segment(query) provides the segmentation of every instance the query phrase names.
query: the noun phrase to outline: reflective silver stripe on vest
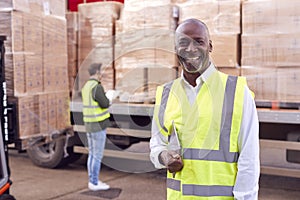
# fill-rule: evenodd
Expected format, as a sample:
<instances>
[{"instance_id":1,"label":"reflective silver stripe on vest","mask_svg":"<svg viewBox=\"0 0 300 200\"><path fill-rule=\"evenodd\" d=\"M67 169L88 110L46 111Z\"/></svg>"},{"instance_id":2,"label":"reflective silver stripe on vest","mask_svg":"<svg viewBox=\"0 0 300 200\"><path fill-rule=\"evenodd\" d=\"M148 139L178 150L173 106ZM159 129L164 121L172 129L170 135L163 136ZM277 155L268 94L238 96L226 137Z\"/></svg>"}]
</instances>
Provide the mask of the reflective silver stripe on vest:
<instances>
[{"instance_id":1,"label":"reflective silver stripe on vest","mask_svg":"<svg viewBox=\"0 0 300 200\"><path fill-rule=\"evenodd\" d=\"M203 196L233 196L233 186L228 186L208 185L197 185L187 184L183 184L182 187L182 194L184 195ZM167 181L167 188L172 189L179 192L181 191L181 186L180 188L181 182L181 181L168 178Z\"/></svg>"},{"instance_id":2,"label":"reflective silver stripe on vest","mask_svg":"<svg viewBox=\"0 0 300 200\"><path fill-rule=\"evenodd\" d=\"M222 150L227 153L223 155L225 156L229 153L230 149L230 134L231 130L232 120L234 105L235 94L237 81L237 77L233 76L229 76L227 80L225 91L225 95L223 105L222 116L221 127L220 146L220 150Z\"/></svg>"},{"instance_id":3,"label":"reflective silver stripe on vest","mask_svg":"<svg viewBox=\"0 0 300 200\"><path fill-rule=\"evenodd\" d=\"M181 191L180 185L181 187L181 182L179 180L171 179L168 178L167 181L167 188L172 189L177 191Z\"/></svg>"},{"instance_id":4,"label":"reflective silver stripe on vest","mask_svg":"<svg viewBox=\"0 0 300 200\"><path fill-rule=\"evenodd\" d=\"M95 118L103 116L108 113L108 110L104 112L96 115L84 115L84 117L89 118Z\"/></svg>"},{"instance_id":5,"label":"reflective silver stripe on vest","mask_svg":"<svg viewBox=\"0 0 300 200\"><path fill-rule=\"evenodd\" d=\"M230 163L237 162L239 156L238 152L230 152L230 134L231 130L232 118L234 104L234 100L237 81L237 77L229 76L227 80L223 105L221 125L221 129L219 146L219 150L215 150L195 149L185 148L183 155L184 159L201 160L206 160L226 162Z\"/></svg>"},{"instance_id":6,"label":"reflective silver stripe on vest","mask_svg":"<svg viewBox=\"0 0 300 200\"><path fill-rule=\"evenodd\" d=\"M164 116L167 102L168 102L169 95L172 85L174 81L172 81L168 83L164 86L162 94L161 103L159 110L158 117L159 122L161 127L162 127L165 132L168 132L167 128L164 125Z\"/></svg>"},{"instance_id":7,"label":"reflective silver stripe on vest","mask_svg":"<svg viewBox=\"0 0 300 200\"><path fill-rule=\"evenodd\" d=\"M238 158L238 153L236 152L231 152L219 150L210 150L196 149L184 148L184 152L183 155L184 159L198 160L217 161L224 162L233 163L237 162Z\"/></svg>"},{"instance_id":8,"label":"reflective silver stripe on vest","mask_svg":"<svg viewBox=\"0 0 300 200\"><path fill-rule=\"evenodd\" d=\"M215 185L211 186L195 185L183 184L182 187L182 191L183 195L187 195L202 196L233 196L232 190L233 192L233 186L219 186Z\"/></svg>"},{"instance_id":9,"label":"reflective silver stripe on vest","mask_svg":"<svg viewBox=\"0 0 300 200\"><path fill-rule=\"evenodd\" d=\"M83 106L83 108L99 108L99 106Z\"/></svg>"}]
</instances>

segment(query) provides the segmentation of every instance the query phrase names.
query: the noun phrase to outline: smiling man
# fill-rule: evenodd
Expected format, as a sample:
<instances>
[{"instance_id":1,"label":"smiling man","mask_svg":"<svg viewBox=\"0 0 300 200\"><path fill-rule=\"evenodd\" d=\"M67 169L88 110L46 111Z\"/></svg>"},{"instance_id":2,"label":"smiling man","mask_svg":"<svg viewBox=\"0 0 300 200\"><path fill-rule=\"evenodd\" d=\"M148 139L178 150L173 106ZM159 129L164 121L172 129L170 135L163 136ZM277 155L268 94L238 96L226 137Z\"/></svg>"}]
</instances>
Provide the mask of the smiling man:
<instances>
[{"instance_id":1,"label":"smiling man","mask_svg":"<svg viewBox=\"0 0 300 200\"><path fill-rule=\"evenodd\" d=\"M171 200L190 199L225 199L256 200L258 195L259 163L259 145L257 112L252 94L247 85L245 78L232 76L219 72L211 61L209 55L212 50L212 44L207 26L201 21L194 19L188 19L180 24L176 30L175 42L176 52L183 71L181 77L175 80L157 88L156 101L152 125L152 136L150 142L151 153L150 158L156 168L168 168L167 183L167 199ZM181 148L180 152L172 150L170 143L175 128Z\"/></svg>"}]
</instances>

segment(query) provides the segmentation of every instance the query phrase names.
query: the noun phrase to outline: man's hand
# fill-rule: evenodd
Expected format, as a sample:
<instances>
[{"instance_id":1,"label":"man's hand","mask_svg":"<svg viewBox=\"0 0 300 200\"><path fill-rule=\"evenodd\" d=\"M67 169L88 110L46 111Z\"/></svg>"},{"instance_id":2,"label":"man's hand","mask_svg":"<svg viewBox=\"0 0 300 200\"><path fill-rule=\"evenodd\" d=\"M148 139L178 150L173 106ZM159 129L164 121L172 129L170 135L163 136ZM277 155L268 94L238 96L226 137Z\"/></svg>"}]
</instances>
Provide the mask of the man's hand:
<instances>
[{"instance_id":1,"label":"man's hand","mask_svg":"<svg viewBox=\"0 0 300 200\"><path fill-rule=\"evenodd\" d=\"M119 93L119 91L113 90L108 90L105 94L106 96L109 100L111 102L118 97Z\"/></svg>"},{"instance_id":2,"label":"man's hand","mask_svg":"<svg viewBox=\"0 0 300 200\"><path fill-rule=\"evenodd\" d=\"M182 169L183 165L183 163L180 155L174 151L170 151L164 150L166 151L162 151L159 155L159 159L162 165L163 163L169 171L170 173L174 173L180 171Z\"/></svg>"}]
</instances>

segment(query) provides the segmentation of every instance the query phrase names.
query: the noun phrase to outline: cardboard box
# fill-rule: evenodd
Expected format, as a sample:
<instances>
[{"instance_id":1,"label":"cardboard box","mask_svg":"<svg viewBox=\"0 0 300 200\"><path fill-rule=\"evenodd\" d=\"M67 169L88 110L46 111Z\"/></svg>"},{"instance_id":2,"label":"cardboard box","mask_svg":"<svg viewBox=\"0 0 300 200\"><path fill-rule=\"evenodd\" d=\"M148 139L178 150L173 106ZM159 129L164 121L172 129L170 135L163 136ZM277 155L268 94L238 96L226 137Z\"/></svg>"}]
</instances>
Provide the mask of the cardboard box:
<instances>
[{"instance_id":1,"label":"cardboard box","mask_svg":"<svg viewBox=\"0 0 300 200\"><path fill-rule=\"evenodd\" d=\"M213 45L213 49L211 53L211 57L215 65L219 67L235 67L240 65L240 52L239 48L240 44L239 35L231 35L224 34L220 35L211 35L212 45Z\"/></svg>"},{"instance_id":2,"label":"cardboard box","mask_svg":"<svg viewBox=\"0 0 300 200\"><path fill-rule=\"evenodd\" d=\"M173 68L157 67L150 68L124 68L116 69L116 89L121 91L121 101L140 102L146 102L150 101L153 102L155 98L155 94L157 86L168 82L175 79L177 75L177 71Z\"/></svg>"},{"instance_id":3,"label":"cardboard box","mask_svg":"<svg viewBox=\"0 0 300 200\"><path fill-rule=\"evenodd\" d=\"M213 29L211 31L212 33L216 33L237 34L241 33L240 23L241 19L241 13L240 15L241 6L241 2L238 0L228 0L226 1L217 1L218 7L218 12L217 16L214 17Z\"/></svg>"},{"instance_id":4,"label":"cardboard box","mask_svg":"<svg viewBox=\"0 0 300 200\"><path fill-rule=\"evenodd\" d=\"M277 30L277 25L276 21L277 13L276 3L274 3L274 1L265 0L263 1L247 1L243 2L242 11L242 26L243 34L255 34L257 33L262 34L266 34L275 33L273 32Z\"/></svg>"},{"instance_id":5,"label":"cardboard box","mask_svg":"<svg viewBox=\"0 0 300 200\"><path fill-rule=\"evenodd\" d=\"M267 66L275 66L279 67L284 66L299 66L300 58L300 40L297 34L269 34L265 35L242 35L242 65L247 66L258 66L262 65Z\"/></svg>"},{"instance_id":6,"label":"cardboard box","mask_svg":"<svg viewBox=\"0 0 300 200\"><path fill-rule=\"evenodd\" d=\"M43 92L43 68L42 55L36 54L25 54L25 73L26 93L29 94L35 94Z\"/></svg>"},{"instance_id":7,"label":"cardboard box","mask_svg":"<svg viewBox=\"0 0 300 200\"><path fill-rule=\"evenodd\" d=\"M54 68L53 64L51 63L44 62L43 65L43 73L44 81L43 85L44 85L43 91L47 92L54 91L55 91L55 84L56 86L54 79L55 79L55 75Z\"/></svg>"},{"instance_id":8,"label":"cardboard box","mask_svg":"<svg viewBox=\"0 0 300 200\"><path fill-rule=\"evenodd\" d=\"M67 92L59 92L55 94L56 96L57 103L56 122L57 128L58 130L62 130L70 126L70 115L69 102L70 104L69 93Z\"/></svg>"},{"instance_id":9,"label":"cardboard box","mask_svg":"<svg viewBox=\"0 0 300 200\"><path fill-rule=\"evenodd\" d=\"M289 67L293 66L297 67L300 66L300 42L299 33L296 33L292 34L278 34L276 35L276 39L273 44L276 44L277 59L276 66L287 66Z\"/></svg>"},{"instance_id":10,"label":"cardboard box","mask_svg":"<svg viewBox=\"0 0 300 200\"><path fill-rule=\"evenodd\" d=\"M191 18L195 18L200 20L204 22L207 26L210 32L213 33L214 31L214 23L216 23L215 18L218 14L218 5L216 2L206 1L203 1L195 3L193 2L185 4L179 5L180 9L179 19L179 23L180 23L185 20Z\"/></svg>"},{"instance_id":11,"label":"cardboard box","mask_svg":"<svg viewBox=\"0 0 300 200\"><path fill-rule=\"evenodd\" d=\"M68 56L67 47L66 20L64 19L48 15L43 17L43 65L44 87L44 92L59 91L63 91L68 90L69 86L68 85ZM59 29L61 31L55 31Z\"/></svg>"},{"instance_id":12,"label":"cardboard box","mask_svg":"<svg viewBox=\"0 0 300 200\"><path fill-rule=\"evenodd\" d=\"M23 16L21 12L15 11L10 11L6 12L0 12L0 35L6 35L7 37L5 44L6 52L17 52L24 51L24 42L23 36L24 38L23 29Z\"/></svg>"},{"instance_id":13,"label":"cardboard box","mask_svg":"<svg viewBox=\"0 0 300 200\"><path fill-rule=\"evenodd\" d=\"M300 22L299 18L300 14L300 10L298 9L300 6L300 2L298 1L288 0L290 1L283 1L277 0L278 13L277 16L278 32L283 33L298 33L299 35L300 29Z\"/></svg>"},{"instance_id":14,"label":"cardboard box","mask_svg":"<svg viewBox=\"0 0 300 200\"><path fill-rule=\"evenodd\" d=\"M290 1L272 0L273 1L267 0L261 1L245 1L243 4L242 14L243 16L242 20L243 30L243 34L273 34L282 33L280 34L299 33L300 31L300 23L298 19L300 12L298 8L300 6L300 2L291 0Z\"/></svg>"},{"instance_id":15,"label":"cardboard box","mask_svg":"<svg viewBox=\"0 0 300 200\"><path fill-rule=\"evenodd\" d=\"M38 122L37 122L39 125L39 133L47 133L49 131L49 127L48 120L49 122L48 115L48 94L46 93L44 94L42 94L36 95L38 107L37 115L38 117ZM50 106L52 106L51 104Z\"/></svg>"},{"instance_id":16,"label":"cardboard box","mask_svg":"<svg viewBox=\"0 0 300 200\"><path fill-rule=\"evenodd\" d=\"M242 53L241 62L242 66L270 66L272 67L277 66L277 54L278 56L277 50L278 46L276 45L277 41L277 36L272 34L271 35L267 34L268 35L242 35Z\"/></svg>"},{"instance_id":17,"label":"cardboard box","mask_svg":"<svg viewBox=\"0 0 300 200\"><path fill-rule=\"evenodd\" d=\"M136 68L151 67L155 66L155 54L156 50L153 48L147 48L143 49L139 49L125 53L120 57L116 58L116 63L115 68L127 68L125 69L132 68Z\"/></svg>"},{"instance_id":18,"label":"cardboard box","mask_svg":"<svg viewBox=\"0 0 300 200\"><path fill-rule=\"evenodd\" d=\"M113 61L113 48L109 48L99 47L100 48L96 48L87 55L89 56L84 59L86 60L81 60L81 63L78 69L78 89L80 90L89 78L90 76L88 72L88 67L93 63L102 63L101 72L103 79L102 83L106 88L105 87L106 90L111 89L113 89L114 84L114 80Z\"/></svg>"},{"instance_id":19,"label":"cardboard box","mask_svg":"<svg viewBox=\"0 0 300 200\"><path fill-rule=\"evenodd\" d=\"M44 0L43 1L39 0L27 0L29 5L30 13L32 15L38 16L42 16L44 13L45 15L44 10Z\"/></svg>"},{"instance_id":20,"label":"cardboard box","mask_svg":"<svg viewBox=\"0 0 300 200\"><path fill-rule=\"evenodd\" d=\"M5 75L7 87L7 95L8 97L19 96L24 96L26 92L25 71L25 61L24 54L22 53L6 53L5 56Z\"/></svg>"},{"instance_id":21,"label":"cardboard box","mask_svg":"<svg viewBox=\"0 0 300 200\"><path fill-rule=\"evenodd\" d=\"M58 16L64 18L65 18L66 14L66 1L64 0L44 0L43 4L44 8L44 10L48 9L49 11L50 15ZM47 7L48 5L48 8Z\"/></svg>"},{"instance_id":22,"label":"cardboard box","mask_svg":"<svg viewBox=\"0 0 300 200\"><path fill-rule=\"evenodd\" d=\"M78 34L78 47L79 65L83 61L94 48L101 48L99 47L111 48L113 44L113 27L114 21L118 18L120 14L120 10L122 6L120 3L114 2L101 2L97 3L81 4L78 7L78 29L79 27Z\"/></svg>"},{"instance_id":23,"label":"cardboard box","mask_svg":"<svg viewBox=\"0 0 300 200\"><path fill-rule=\"evenodd\" d=\"M133 7L129 8L125 6L125 7L122 13L123 29L124 32L135 30L151 29L154 28L164 30L173 30L175 29L174 22L175 21L173 17L173 5L169 4L158 6L153 5L149 6L146 5L148 4L144 4L138 7Z\"/></svg>"},{"instance_id":24,"label":"cardboard box","mask_svg":"<svg viewBox=\"0 0 300 200\"><path fill-rule=\"evenodd\" d=\"M43 17L43 50L44 54L47 54L47 56L54 56L67 53L67 35L66 20L64 19L48 15Z\"/></svg>"},{"instance_id":25,"label":"cardboard box","mask_svg":"<svg viewBox=\"0 0 300 200\"><path fill-rule=\"evenodd\" d=\"M254 92L255 96L255 100L271 101L278 100L278 83L277 68L267 67L246 67L242 66L241 71L241 75L246 77L249 88Z\"/></svg>"},{"instance_id":26,"label":"cardboard box","mask_svg":"<svg viewBox=\"0 0 300 200\"><path fill-rule=\"evenodd\" d=\"M158 67L171 68L179 65L177 58L177 54L173 51L164 50L160 49L155 49L155 67Z\"/></svg>"},{"instance_id":27,"label":"cardboard box","mask_svg":"<svg viewBox=\"0 0 300 200\"><path fill-rule=\"evenodd\" d=\"M47 96L48 100L48 119L49 131L57 130L57 99L56 94L51 92L50 94L49 92Z\"/></svg>"},{"instance_id":28,"label":"cardboard box","mask_svg":"<svg viewBox=\"0 0 300 200\"><path fill-rule=\"evenodd\" d=\"M29 6L28 1L20 0L1 0L0 3L0 11L16 11L16 10L25 12L29 12L30 10Z\"/></svg>"},{"instance_id":29,"label":"cardboard box","mask_svg":"<svg viewBox=\"0 0 300 200\"><path fill-rule=\"evenodd\" d=\"M299 103L300 101L300 93L299 89L300 81L300 68L299 66L297 67L292 67L278 68L277 72L278 88L278 96L280 101L283 102L295 102Z\"/></svg>"},{"instance_id":30,"label":"cardboard box","mask_svg":"<svg viewBox=\"0 0 300 200\"><path fill-rule=\"evenodd\" d=\"M42 29L42 19L39 17L35 16L30 13L23 13L24 34L24 50L25 52L30 53L42 54L42 44L43 40Z\"/></svg>"},{"instance_id":31,"label":"cardboard box","mask_svg":"<svg viewBox=\"0 0 300 200\"><path fill-rule=\"evenodd\" d=\"M35 114L36 112L36 105L34 100L34 96L25 96L23 97L18 97L17 100L18 118L19 138L25 138L27 137L35 134L38 133L37 119Z\"/></svg>"}]
</instances>

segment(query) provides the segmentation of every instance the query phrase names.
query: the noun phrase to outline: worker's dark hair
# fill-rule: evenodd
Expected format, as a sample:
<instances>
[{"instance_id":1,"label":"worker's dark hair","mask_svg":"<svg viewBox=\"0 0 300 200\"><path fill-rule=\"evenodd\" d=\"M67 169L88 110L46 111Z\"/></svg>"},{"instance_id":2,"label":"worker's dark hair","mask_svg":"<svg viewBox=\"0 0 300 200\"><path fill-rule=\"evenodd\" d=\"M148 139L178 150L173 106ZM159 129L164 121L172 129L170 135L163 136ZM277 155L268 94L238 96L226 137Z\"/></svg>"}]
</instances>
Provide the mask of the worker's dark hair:
<instances>
[{"instance_id":1,"label":"worker's dark hair","mask_svg":"<svg viewBox=\"0 0 300 200\"><path fill-rule=\"evenodd\" d=\"M102 64L100 63L94 63L90 65L88 69L90 76L94 75L98 72L96 71L100 71Z\"/></svg>"}]
</instances>

